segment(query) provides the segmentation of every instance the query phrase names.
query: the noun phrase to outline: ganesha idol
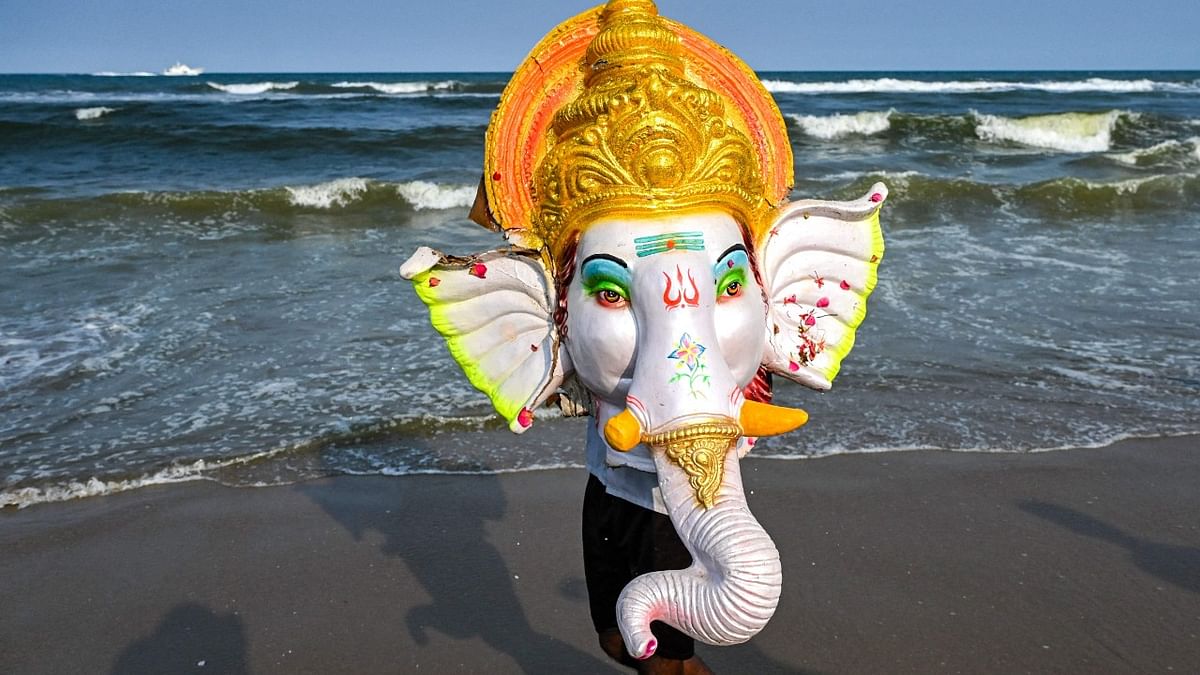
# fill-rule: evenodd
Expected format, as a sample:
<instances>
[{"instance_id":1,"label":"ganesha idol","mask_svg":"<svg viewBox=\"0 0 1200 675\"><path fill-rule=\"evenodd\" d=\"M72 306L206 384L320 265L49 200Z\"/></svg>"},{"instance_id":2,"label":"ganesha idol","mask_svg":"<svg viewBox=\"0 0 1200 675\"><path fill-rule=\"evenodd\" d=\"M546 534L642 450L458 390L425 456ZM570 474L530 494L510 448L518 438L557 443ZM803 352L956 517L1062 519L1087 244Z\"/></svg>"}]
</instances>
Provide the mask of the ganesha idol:
<instances>
[{"instance_id":1,"label":"ganesha idol","mask_svg":"<svg viewBox=\"0 0 1200 675\"><path fill-rule=\"evenodd\" d=\"M614 0L560 24L537 45L509 82L487 130L485 168L473 219L504 234L510 247L458 258L421 247L401 266L466 375L518 435L534 425L533 411L564 389L584 390L589 413L588 468L612 494L666 513L693 560L689 568L645 573L624 586L615 611L628 654L645 659L657 648L650 622L661 621L707 644L743 643L761 630L772 616L781 593L781 564L777 548L747 507L738 464L757 438L790 432L807 422L805 411L770 405L772 374L818 390L828 390L863 318L884 246L877 216L888 191L879 183L856 201L787 200L793 180L792 154L781 113L754 73L733 54L685 26L660 16L650 0Z\"/></svg>"}]
</instances>

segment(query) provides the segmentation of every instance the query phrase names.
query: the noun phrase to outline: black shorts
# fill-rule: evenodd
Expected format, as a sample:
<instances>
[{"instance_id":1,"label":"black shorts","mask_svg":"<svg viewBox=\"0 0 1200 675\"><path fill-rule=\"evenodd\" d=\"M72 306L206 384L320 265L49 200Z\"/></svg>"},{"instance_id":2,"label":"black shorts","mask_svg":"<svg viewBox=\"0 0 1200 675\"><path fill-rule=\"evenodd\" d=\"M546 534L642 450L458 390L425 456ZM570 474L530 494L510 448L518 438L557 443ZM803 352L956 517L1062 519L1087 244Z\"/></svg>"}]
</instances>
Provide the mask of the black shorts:
<instances>
[{"instance_id":1,"label":"black shorts","mask_svg":"<svg viewBox=\"0 0 1200 675\"><path fill-rule=\"evenodd\" d=\"M583 504L583 556L591 615L596 631L602 633L617 628L616 603L623 588L635 577L650 571L684 569L692 563L691 556L677 534L668 516L649 510L608 494L603 483L590 473ZM658 642L656 654L664 658L685 660L694 656L694 642L692 638L664 623L655 621L650 627Z\"/></svg>"}]
</instances>

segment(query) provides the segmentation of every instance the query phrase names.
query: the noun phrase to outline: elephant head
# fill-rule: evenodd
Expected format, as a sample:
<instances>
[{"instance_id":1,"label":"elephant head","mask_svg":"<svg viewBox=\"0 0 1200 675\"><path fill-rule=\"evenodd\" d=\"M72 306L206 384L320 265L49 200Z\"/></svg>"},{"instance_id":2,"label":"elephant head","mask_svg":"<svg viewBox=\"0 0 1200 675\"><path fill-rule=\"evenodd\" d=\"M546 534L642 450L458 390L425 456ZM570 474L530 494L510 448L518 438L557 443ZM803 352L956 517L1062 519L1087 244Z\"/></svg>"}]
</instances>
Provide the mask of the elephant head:
<instances>
[{"instance_id":1,"label":"elephant head","mask_svg":"<svg viewBox=\"0 0 1200 675\"><path fill-rule=\"evenodd\" d=\"M775 610L782 581L777 549L747 508L738 463L757 437L789 432L807 421L806 412L769 405L771 373L819 390L829 388L860 324L884 248L877 214L888 193L881 183L855 202L785 201L791 181L791 157L782 118L757 79L731 55L687 28L659 17L649 0L613 0L608 6L578 16L553 31L513 76L489 127L484 185L474 217L504 233L515 247L459 258L421 247L402 267L469 380L487 395L515 433L532 426L533 412L572 377L588 391L610 462L656 472L663 504L694 561L689 569L645 574L627 585L617 605L620 628L631 655L645 658L656 649L649 623L660 619L709 644L739 644L760 631Z\"/></svg>"}]
</instances>

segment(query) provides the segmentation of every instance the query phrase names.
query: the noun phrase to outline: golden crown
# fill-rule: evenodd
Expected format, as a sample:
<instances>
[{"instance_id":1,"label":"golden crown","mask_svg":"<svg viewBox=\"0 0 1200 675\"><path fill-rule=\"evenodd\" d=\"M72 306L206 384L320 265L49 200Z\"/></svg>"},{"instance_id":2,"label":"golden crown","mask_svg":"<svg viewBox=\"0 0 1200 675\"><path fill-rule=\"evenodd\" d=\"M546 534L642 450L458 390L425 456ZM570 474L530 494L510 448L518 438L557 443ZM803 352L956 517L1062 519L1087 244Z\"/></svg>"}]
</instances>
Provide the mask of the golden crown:
<instances>
[{"instance_id":1,"label":"golden crown","mask_svg":"<svg viewBox=\"0 0 1200 675\"><path fill-rule=\"evenodd\" d=\"M600 31L589 44L583 65L586 71L582 93L557 111L548 131L547 151L534 175L534 202L539 206L533 229L556 251L597 217L709 208L725 210L749 226L767 205L755 151L747 136L727 120L721 96L688 80L678 36L662 22L651 0L611 0L600 16Z\"/></svg>"},{"instance_id":2,"label":"golden crown","mask_svg":"<svg viewBox=\"0 0 1200 675\"><path fill-rule=\"evenodd\" d=\"M784 201L792 185L792 156L784 122L776 104L753 71L729 51L688 27L660 15L651 0L612 0L560 23L539 42L513 74L488 125L484 162L485 171L471 219L501 232L516 246L540 251L552 266L575 236L598 218L712 208L726 211L756 232L767 222L762 212Z\"/></svg>"}]
</instances>

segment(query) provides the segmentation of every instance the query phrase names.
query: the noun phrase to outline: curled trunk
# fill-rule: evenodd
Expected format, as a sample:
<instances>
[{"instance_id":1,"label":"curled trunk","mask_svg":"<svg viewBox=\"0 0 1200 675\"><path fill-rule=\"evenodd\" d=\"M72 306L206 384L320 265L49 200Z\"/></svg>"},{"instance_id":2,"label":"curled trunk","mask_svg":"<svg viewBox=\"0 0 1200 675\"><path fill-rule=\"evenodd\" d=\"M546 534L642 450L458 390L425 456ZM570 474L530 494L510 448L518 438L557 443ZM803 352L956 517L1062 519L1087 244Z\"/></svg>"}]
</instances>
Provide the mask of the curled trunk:
<instances>
[{"instance_id":1,"label":"curled trunk","mask_svg":"<svg viewBox=\"0 0 1200 675\"><path fill-rule=\"evenodd\" d=\"M624 642L632 655L643 659L653 654L657 646L650 629L650 623L659 619L703 642L715 645L744 643L763 628L774 613L781 591L781 567L777 548L746 506L736 451L730 451L726 459L724 478L713 507L705 509L698 505L694 491L682 469L665 457L662 451L655 448L654 455L660 486L673 524L694 559L687 570L658 571L639 576L627 585L618 600L617 613Z\"/></svg>"}]
</instances>

